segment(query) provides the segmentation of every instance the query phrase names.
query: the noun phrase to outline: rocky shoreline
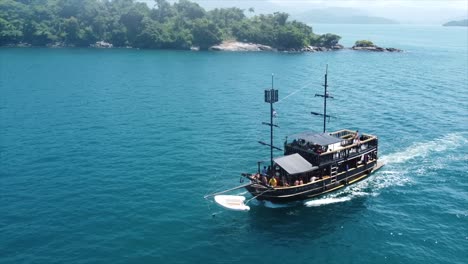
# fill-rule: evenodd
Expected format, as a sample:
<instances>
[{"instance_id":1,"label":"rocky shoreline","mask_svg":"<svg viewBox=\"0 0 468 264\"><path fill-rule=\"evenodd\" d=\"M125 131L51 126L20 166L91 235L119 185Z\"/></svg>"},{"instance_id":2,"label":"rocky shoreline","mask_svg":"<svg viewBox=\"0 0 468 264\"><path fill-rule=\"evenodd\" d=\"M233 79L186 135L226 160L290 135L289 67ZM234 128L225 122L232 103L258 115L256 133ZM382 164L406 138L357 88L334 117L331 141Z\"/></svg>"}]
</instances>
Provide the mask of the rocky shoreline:
<instances>
[{"instance_id":1,"label":"rocky shoreline","mask_svg":"<svg viewBox=\"0 0 468 264\"><path fill-rule=\"evenodd\" d=\"M248 43L233 41L225 41L220 44L210 47L209 50L216 51L277 51L277 50L269 46L265 45L252 43Z\"/></svg>"},{"instance_id":2,"label":"rocky shoreline","mask_svg":"<svg viewBox=\"0 0 468 264\"><path fill-rule=\"evenodd\" d=\"M358 51L363 51L380 52L403 52L403 50L395 48L387 48L376 46L362 47L354 46L350 49Z\"/></svg>"},{"instance_id":3,"label":"rocky shoreline","mask_svg":"<svg viewBox=\"0 0 468 264\"><path fill-rule=\"evenodd\" d=\"M209 50L216 51L243 52L241 51L270 51L293 52L322 52L342 50L346 49L351 50L361 51L384 52L403 52L403 50L395 48L385 48L377 46L372 46L364 47L354 46L350 48L347 48L340 44L335 45L330 47L307 46L300 49L276 49L272 47L265 45L253 43L248 43L233 41L226 41L220 44L210 47Z\"/></svg>"},{"instance_id":4,"label":"rocky shoreline","mask_svg":"<svg viewBox=\"0 0 468 264\"><path fill-rule=\"evenodd\" d=\"M350 48L347 48L340 44L329 47L307 46L300 49L277 49L270 46L259 44L234 41L225 41L220 44L209 47L210 51L240 52L257 52L261 51L282 52L294 53L307 52L323 52L343 50L368 51L373 52L403 52L403 50L395 48L388 48L380 47L375 45L362 47L363 46L354 46ZM89 45L90 48L101 48L105 49L114 48L119 48L110 43L103 41L98 41L94 44ZM73 48L76 46L67 44L63 42L58 42L47 44L46 47L51 48ZM30 44L21 42L22 43L6 45L4 47L19 47L23 48L28 47L34 47ZM199 47L191 47L190 50L195 51L199 51ZM125 48L133 48L131 47L122 47Z\"/></svg>"}]
</instances>

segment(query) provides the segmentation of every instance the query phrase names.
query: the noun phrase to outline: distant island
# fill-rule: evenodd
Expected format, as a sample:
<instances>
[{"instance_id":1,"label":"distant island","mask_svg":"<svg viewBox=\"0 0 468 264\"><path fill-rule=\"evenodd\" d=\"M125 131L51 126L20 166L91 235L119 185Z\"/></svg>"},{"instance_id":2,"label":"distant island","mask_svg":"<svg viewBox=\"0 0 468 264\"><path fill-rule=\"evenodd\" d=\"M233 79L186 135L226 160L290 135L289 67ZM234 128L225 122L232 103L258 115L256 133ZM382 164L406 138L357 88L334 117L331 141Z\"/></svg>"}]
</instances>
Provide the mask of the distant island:
<instances>
[{"instance_id":1,"label":"distant island","mask_svg":"<svg viewBox=\"0 0 468 264\"><path fill-rule=\"evenodd\" d=\"M451 21L444 24L442 25L445 26L459 26L468 27L468 19L463 19L465 20Z\"/></svg>"},{"instance_id":2,"label":"distant island","mask_svg":"<svg viewBox=\"0 0 468 264\"><path fill-rule=\"evenodd\" d=\"M382 17L370 16L362 12L362 11L351 8L343 8L333 7L335 8L314 9L305 11L301 13L293 15L294 17L306 23L313 23L336 24L398 24L397 21Z\"/></svg>"},{"instance_id":3,"label":"distant island","mask_svg":"<svg viewBox=\"0 0 468 264\"><path fill-rule=\"evenodd\" d=\"M131 0L115 0L111 1L89 0L47 0L35 1L13 0L1 0L0 5L0 46L94 47L127 47L151 49L199 49L204 50L227 41L239 41L266 45L278 50L299 50L310 46L332 48L337 46L341 37L334 34L315 35L311 27L301 22L289 20L289 14L281 12L247 16L242 9L231 7L207 11L196 3L185 0L180 0L172 4L165 0L155 0L155 8L149 8L147 4Z\"/></svg>"}]
</instances>

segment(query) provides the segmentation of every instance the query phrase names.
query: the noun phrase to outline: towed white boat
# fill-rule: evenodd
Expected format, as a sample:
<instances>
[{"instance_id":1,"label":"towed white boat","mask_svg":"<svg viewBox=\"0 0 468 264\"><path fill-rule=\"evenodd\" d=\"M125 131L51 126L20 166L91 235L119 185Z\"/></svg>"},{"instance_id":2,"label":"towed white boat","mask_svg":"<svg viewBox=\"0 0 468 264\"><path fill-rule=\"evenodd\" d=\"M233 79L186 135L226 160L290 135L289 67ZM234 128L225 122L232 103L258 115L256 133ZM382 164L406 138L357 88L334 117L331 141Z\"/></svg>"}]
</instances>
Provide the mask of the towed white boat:
<instances>
[{"instance_id":1,"label":"towed white boat","mask_svg":"<svg viewBox=\"0 0 468 264\"><path fill-rule=\"evenodd\" d=\"M244 196L230 195L215 195L214 198L215 202L221 206L228 209L238 211L249 211L250 207L245 204L244 203L244 202L246 198Z\"/></svg>"}]
</instances>

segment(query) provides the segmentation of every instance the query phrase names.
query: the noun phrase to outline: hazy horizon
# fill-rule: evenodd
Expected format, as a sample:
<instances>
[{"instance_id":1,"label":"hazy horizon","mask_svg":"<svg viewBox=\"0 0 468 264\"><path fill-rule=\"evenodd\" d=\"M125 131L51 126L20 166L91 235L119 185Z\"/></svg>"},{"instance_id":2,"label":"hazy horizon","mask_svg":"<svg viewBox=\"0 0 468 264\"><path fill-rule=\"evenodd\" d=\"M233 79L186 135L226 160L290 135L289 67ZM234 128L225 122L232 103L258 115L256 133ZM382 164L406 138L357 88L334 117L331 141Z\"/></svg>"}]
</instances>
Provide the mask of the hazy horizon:
<instances>
[{"instance_id":1,"label":"hazy horizon","mask_svg":"<svg viewBox=\"0 0 468 264\"><path fill-rule=\"evenodd\" d=\"M209 9L235 6L241 8L246 9L253 7L256 13L268 13L276 11L282 11L290 13L291 15L300 14L312 10L322 9L343 11L362 16L370 16L391 19L403 24L441 24L451 20L460 19L466 19L468 16L468 1L464 0L409 0L405 1L401 0L332 0L257 0L253 1L241 0L189 0L198 3L205 8ZM153 7L154 1L150 0L141 0Z\"/></svg>"}]
</instances>

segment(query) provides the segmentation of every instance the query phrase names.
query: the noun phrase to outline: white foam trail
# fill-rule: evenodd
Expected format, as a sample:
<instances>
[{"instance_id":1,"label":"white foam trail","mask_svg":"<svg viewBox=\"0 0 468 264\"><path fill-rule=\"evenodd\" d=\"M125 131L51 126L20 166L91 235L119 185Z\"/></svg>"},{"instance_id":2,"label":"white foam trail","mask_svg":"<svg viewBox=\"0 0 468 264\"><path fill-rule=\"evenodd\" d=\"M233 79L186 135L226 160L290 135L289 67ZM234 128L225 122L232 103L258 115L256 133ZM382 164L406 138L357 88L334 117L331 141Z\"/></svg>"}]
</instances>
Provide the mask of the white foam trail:
<instances>
[{"instance_id":1,"label":"white foam trail","mask_svg":"<svg viewBox=\"0 0 468 264\"><path fill-rule=\"evenodd\" d=\"M349 201L351 200L351 197L342 197L338 198L325 198L314 200L308 201L304 203L305 206L310 207L316 207L324 205Z\"/></svg>"},{"instance_id":2,"label":"white foam trail","mask_svg":"<svg viewBox=\"0 0 468 264\"><path fill-rule=\"evenodd\" d=\"M356 197L371 196L378 196L380 190L393 186L403 186L412 182L408 174L417 172L423 168L417 167L391 166L389 167L385 166L371 177L339 191L329 194L317 199L306 201L303 204L308 207L315 207L349 201ZM455 149L468 144L468 140L463 133L452 133L440 138L426 142L420 143L416 143L402 151L384 156L380 160L384 162L388 165L396 164L400 164L415 158L425 157L432 153L446 151L451 149ZM277 204L269 202L258 203L255 205L263 205L269 208L278 208L291 207L297 205L297 203L281 204ZM467 157L461 157L457 155L457 159L462 160L467 160ZM387 167L392 170L386 170Z\"/></svg>"},{"instance_id":3,"label":"white foam trail","mask_svg":"<svg viewBox=\"0 0 468 264\"><path fill-rule=\"evenodd\" d=\"M402 151L388 155L382 157L381 160L386 163L390 164L399 163L403 163L409 160L420 157L425 157L434 152L442 152L450 149L454 149L460 146L467 145L468 141L461 133L452 133L440 138L432 141L420 143L416 143Z\"/></svg>"},{"instance_id":4,"label":"white foam trail","mask_svg":"<svg viewBox=\"0 0 468 264\"><path fill-rule=\"evenodd\" d=\"M411 182L411 178L407 177L409 173L417 173L424 168L416 167L411 168L400 166L396 166L387 171L384 166L381 171L376 172L372 177L348 187L335 193L329 194L322 198L307 201L303 204L308 207L313 207L349 201L355 198L369 195L374 196L378 196L380 190L393 186L402 186ZM380 159L388 165L400 164L415 158L425 157L432 153L446 151L451 149L455 149L468 143L468 139L461 133L452 133L440 138L432 141L421 143L416 143L402 151L385 156Z\"/></svg>"}]
</instances>

